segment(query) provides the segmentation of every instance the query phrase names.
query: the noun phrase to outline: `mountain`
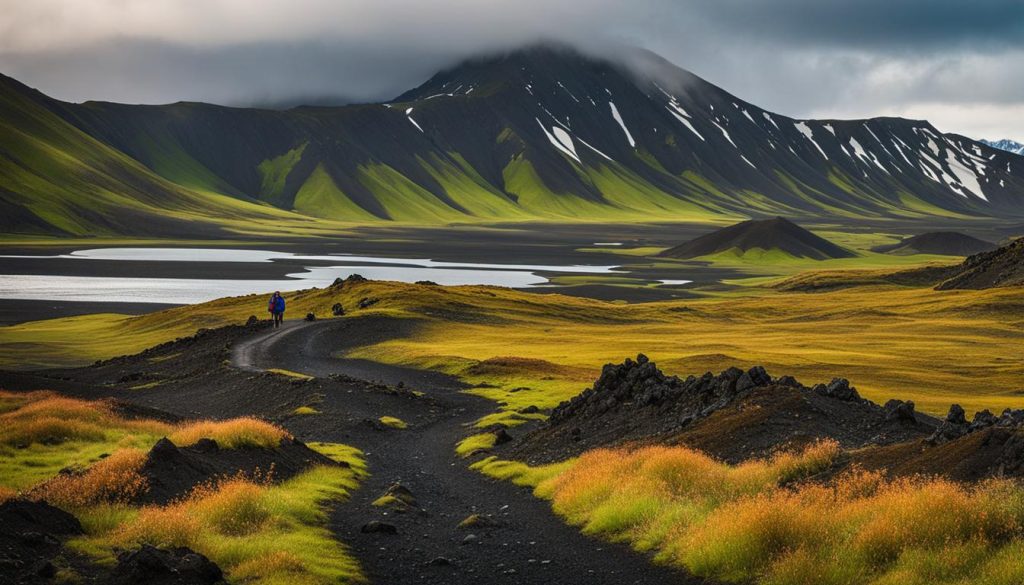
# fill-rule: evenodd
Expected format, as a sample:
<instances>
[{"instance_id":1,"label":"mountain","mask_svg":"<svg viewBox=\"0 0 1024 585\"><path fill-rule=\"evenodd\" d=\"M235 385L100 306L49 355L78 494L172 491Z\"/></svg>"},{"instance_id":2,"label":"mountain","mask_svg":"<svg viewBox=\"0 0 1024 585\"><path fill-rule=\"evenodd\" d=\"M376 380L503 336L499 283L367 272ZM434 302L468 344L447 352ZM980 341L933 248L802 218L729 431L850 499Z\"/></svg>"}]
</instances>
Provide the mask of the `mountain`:
<instances>
[{"instance_id":1,"label":"mountain","mask_svg":"<svg viewBox=\"0 0 1024 585\"><path fill-rule=\"evenodd\" d=\"M223 195L199 192L167 179L109 144L86 133L55 113L51 107L59 104L9 78L0 76L0 188L0 231L5 234L165 236L227 237L262 224L280 225L308 223L308 219L268 206L251 203Z\"/></svg>"},{"instance_id":2,"label":"mountain","mask_svg":"<svg viewBox=\"0 0 1024 585\"><path fill-rule=\"evenodd\" d=\"M968 256L996 249L998 245L964 234L956 232L929 232L906 238L895 244L877 247L874 251L899 255L920 254L931 254L961 256Z\"/></svg>"},{"instance_id":3,"label":"mountain","mask_svg":"<svg viewBox=\"0 0 1024 585\"><path fill-rule=\"evenodd\" d=\"M3 125L21 140L46 142L56 135L73 137L80 147L132 167L131 176L145 176L131 184L92 186L127 203L175 207L183 197L196 212L220 217L225 200L245 203L246 213L271 207L309 217L350 222L451 223L543 219L629 221L787 216L881 218L964 217L1024 217L1024 159L960 136L941 133L926 122L892 118L861 120L796 120L758 108L649 53L632 53L630 67L560 47L540 46L468 61L440 73L389 103L273 110L181 102L162 106L137 106L101 102L65 103L47 97L8 78L0 79L4 104ZM65 232L78 209L78 183L84 173L93 179L112 163L84 159L68 167L57 144L44 165L5 140L1 147L5 210L13 231ZM82 227L107 233L149 227L115 209ZM76 209L57 222L36 203L44 198ZM49 129L30 123L45 115ZM14 175L29 175L33 180L11 180Z\"/></svg>"},{"instance_id":4,"label":"mountain","mask_svg":"<svg viewBox=\"0 0 1024 585\"><path fill-rule=\"evenodd\" d=\"M953 275L936 287L938 290L961 289L983 289L1013 286L1024 286L1024 237L995 250L970 256L954 271Z\"/></svg>"},{"instance_id":5,"label":"mountain","mask_svg":"<svg viewBox=\"0 0 1024 585\"><path fill-rule=\"evenodd\" d=\"M752 250L763 251L777 251L792 257L809 258L819 260L851 257L855 254L807 230L784 218L778 218L763 220L748 220L704 235L680 245L661 252L661 256L686 259L727 252L745 253Z\"/></svg>"},{"instance_id":6,"label":"mountain","mask_svg":"<svg viewBox=\"0 0 1024 585\"><path fill-rule=\"evenodd\" d=\"M996 141L981 140L980 142L991 147L1020 155L1024 155L1024 144L1008 139L1004 139Z\"/></svg>"}]
</instances>

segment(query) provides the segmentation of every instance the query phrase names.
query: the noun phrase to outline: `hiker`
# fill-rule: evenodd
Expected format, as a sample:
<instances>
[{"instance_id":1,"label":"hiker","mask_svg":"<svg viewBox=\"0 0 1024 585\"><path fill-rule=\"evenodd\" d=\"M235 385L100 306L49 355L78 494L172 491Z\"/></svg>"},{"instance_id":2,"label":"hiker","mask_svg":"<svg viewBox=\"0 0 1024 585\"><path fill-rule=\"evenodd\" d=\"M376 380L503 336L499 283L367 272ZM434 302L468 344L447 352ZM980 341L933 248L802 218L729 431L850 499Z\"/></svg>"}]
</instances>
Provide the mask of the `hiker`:
<instances>
[{"instance_id":1,"label":"hiker","mask_svg":"<svg viewBox=\"0 0 1024 585\"><path fill-rule=\"evenodd\" d=\"M275 328L279 327L283 321L283 316L285 309L285 299L281 296L280 292L274 292L268 303L268 310L272 316Z\"/></svg>"}]
</instances>

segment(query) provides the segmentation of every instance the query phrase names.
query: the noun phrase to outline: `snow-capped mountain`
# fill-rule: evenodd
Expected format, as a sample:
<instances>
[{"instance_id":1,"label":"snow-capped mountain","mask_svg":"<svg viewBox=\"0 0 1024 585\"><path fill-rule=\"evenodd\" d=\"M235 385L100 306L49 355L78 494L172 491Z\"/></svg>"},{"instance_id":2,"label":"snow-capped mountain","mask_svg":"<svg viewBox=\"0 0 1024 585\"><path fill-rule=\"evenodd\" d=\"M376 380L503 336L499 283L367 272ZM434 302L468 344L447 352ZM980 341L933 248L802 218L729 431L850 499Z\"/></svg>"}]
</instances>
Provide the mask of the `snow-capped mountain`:
<instances>
[{"instance_id":1,"label":"snow-capped mountain","mask_svg":"<svg viewBox=\"0 0 1024 585\"><path fill-rule=\"evenodd\" d=\"M66 104L36 93L12 80L0 80L0 97L15 92L176 185L268 203L309 215L342 220L432 222L522 219L672 220L721 215L815 217L1024 216L1024 161L1018 156L959 135L944 134L925 121L890 118L855 120L798 120L759 108L649 53L639 54L640 67L630 67L547 45L464 62L387 103L333 107L302 107L282 112L187 103L164 106L133 106L105 103ZM40 182L4 185L25 200ZM0 160L31 160L0 145ZM25 116L0 112L14 126ZM66 182L66 176L46 177L51 184Z\"/></svg>"},{"instance_id":2,"label":"snow-capped mountain","mask_svg":"<svg viewBox=\"0 0 1024 585\"><path fill-rule=\"evenodd\" d=\"M1003 139L996 141L990 141L982 139L980 142L989 146L1015 154L1024 155L1024 144L1008 139Z\"/></svg>"}]
</instances>

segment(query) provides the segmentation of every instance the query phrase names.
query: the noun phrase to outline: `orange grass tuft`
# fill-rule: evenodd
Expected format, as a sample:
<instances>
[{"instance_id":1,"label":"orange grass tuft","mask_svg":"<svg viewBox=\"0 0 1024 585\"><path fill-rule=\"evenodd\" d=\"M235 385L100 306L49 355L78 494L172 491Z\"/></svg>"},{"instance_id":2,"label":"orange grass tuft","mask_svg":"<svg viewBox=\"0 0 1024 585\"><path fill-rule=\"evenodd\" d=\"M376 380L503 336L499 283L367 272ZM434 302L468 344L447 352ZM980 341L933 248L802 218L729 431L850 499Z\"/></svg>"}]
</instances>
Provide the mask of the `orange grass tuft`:
<instances>
[{"instance_id":1,"label":"orange grass tuft","mask_svg":"<svg viewBox=\"0 0 1024 585\"><path fill-rule=\"evenodd\" d=\"M635 449L603 449L585 453L568 470L539 484L535 493L550 498L555 511L584 530L633 543L636 548L657 550L659 559L684 566L699 576L730 582L770 583L774 585L888 583L910 583L1013 582L1010 577L1024 574L1024 563L1011 561L1013 552L1024 550L1024 487L1009 480L991 480L970 486L936 478L886 479L878 473L855 470L843 474L828 486L803 480L830 466L839 451L835 442L824 441L801 451L729 466L688 448L657 446Z\"/></svg>"},{"instance_id":2,"label":"orange grass tuft","mask_svg":"<svg viewBox=\"0 0 1024 585\"><path fill-rule=\"evenodd\" d=\"M17 407L0 415L0 444L12 446L27 446L33 444L58 444L74 440L99 441L105 439L109 430L116 428L126 431L140 431L160 434L168 431L172 427L158 421L125 419L115 414L110 403L106 401L88 401L64 397L48 391L41 391L24 394L0 392L0 400Z\"/></svg>"},{"instance_id":3,"label":"orange grass tuft","mask_svg":"<svg viewBox=\"0 0 1024 585\"><path fill-rule=\"evenodd\" d=\"M127 503L147 489L147 481L139 472L146 460L146 453L136 449L121 449L80 473L60 474L32 489L29 495L31 499L44 501L62 508L73 509L105 503Z\"/></svg>"},{"instance_id":4,"label":"orange grass tuft","mask_svg":"<svg viewBox=\"0 0 1024 585\"><path fill-rule=\"evenodd\" d=\"M0 485L0 504L17 497L18 492L12 489Z\"/></svg>"},{"instance_id":5,"label":"orange grass tuft","mask_svg":"<svg viewBox=\"0 0 1024 585\"><path fill-rule=\"evenodd\" d=\"M260 447L267 448L276 448L282 439L291 437L286 431L279 427L259 419L248 417L242 417L223 421L199 421L185 424L172 433L168 438L175 444L181 446L191 445L204 438L214 439L222 448Z\"/></svg>"}]
</instances>

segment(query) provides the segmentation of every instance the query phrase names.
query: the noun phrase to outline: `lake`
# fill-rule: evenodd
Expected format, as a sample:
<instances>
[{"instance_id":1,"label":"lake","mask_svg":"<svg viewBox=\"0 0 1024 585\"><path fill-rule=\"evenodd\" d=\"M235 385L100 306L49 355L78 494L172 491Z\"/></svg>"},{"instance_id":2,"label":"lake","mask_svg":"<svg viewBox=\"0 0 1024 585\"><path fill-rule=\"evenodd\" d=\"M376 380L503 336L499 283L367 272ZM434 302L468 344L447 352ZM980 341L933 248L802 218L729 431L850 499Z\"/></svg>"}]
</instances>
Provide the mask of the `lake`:
<instances>
[{"instance_id":1,"label":"lake","mask_svg":"<svg viewBox=\"0 0 1024 585\"><path fill-rule=\"evenodd\" d=\"M545 274L607 274L620 267L614 266L479 263L437 261L430 259L338 254L308 255L266 250L205 248L102 248L76 251L58 255L7 255L0 258L28 259L45 267L48 260L126 263L128 269L132 263L182 263L262 264L283 261L311 264L301 271L286 273L283 278L259 279L218 278L166 278L53 274L16 274L0 275L0 299L121 303L191 304L224 297L269 292L274 290L287 291L329 286L335 279L357 274L371 279L410 282L428 280L444 285L482 284L519 288L541 287L551 283Z\"/></svg>"}]
</instances>

